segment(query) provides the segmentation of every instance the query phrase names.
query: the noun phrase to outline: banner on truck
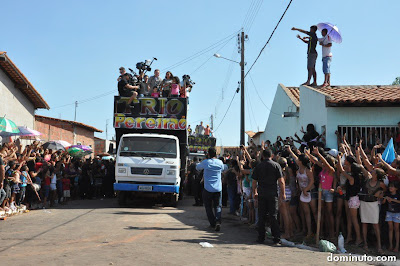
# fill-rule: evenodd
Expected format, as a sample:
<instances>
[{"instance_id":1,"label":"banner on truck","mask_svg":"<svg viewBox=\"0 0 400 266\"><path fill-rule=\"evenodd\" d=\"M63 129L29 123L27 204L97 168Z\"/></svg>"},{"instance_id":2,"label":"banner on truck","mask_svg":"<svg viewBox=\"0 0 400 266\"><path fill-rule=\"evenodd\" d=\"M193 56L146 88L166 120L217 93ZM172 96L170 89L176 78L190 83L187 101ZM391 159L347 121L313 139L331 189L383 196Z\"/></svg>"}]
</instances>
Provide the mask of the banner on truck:
<instances>
[{"instance_id":1,"label":"banner on truck","mask_svg":"<svg viewBox=\"0 0 400 266\"><path fill-rule=\"evenodd\" d=\"M190 136L188 137L189 149L191 152L196 151L202 151L206 152L210 147L215 147L216 145L216 138L213 137L203 136L194 137L196 136Z\"/></svg>"},{"instance_id":2,"label":"banner on truck","mask_svg":"<svg viewBox=\"0 0 400 266\"><path fill-rule=\"evenodd\" d=\"M179 130L186 130L187 98L157 98L145 97L137 99L133 103L133 107L127 104L129 98L116 96L114 103L114 128L143 129L156 129Z\"/></svg>"}]
</instances>

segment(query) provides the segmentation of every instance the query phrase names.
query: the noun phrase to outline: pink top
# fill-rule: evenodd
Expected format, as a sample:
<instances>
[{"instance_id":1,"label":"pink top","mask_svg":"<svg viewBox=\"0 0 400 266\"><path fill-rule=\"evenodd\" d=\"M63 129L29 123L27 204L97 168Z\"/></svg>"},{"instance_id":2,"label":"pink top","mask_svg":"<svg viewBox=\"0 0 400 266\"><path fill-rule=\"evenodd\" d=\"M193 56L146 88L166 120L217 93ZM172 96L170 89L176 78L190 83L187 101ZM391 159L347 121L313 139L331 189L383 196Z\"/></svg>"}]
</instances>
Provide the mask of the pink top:
<instances>
[{"instance_id":1,"label":"pink top","mask_svg":"<svg viewBox=\"0 0 400 266\"><path fill-rule=\"evenodd\" d=\"M321 188L325 190L329 190L332 189L332 185L334 177L331 175L330 174L328 170L322 170L319 175L320 178Z\"/></svg>"},{"instance_id":2,"label":"pink top","mask_svg":"<svg viewBox=\"0 0 400 266\"><path fill-rule=\"evenodd\" d=\"M157 97L159 97L159 93L158 92L154 93L154 91L151 95L151 97L159 98Z\"/></svg>"},{"instance_id":3,"label":"pink top","mask_svg":"<svg viewBox=\"0 0 400 266\"><path fill-rule=\"evenodd\" d=\"M172 84L171 87L171 95L178 95L180 94L179 89L179 85L177 84Z\"/></svg>"}]
</instances>

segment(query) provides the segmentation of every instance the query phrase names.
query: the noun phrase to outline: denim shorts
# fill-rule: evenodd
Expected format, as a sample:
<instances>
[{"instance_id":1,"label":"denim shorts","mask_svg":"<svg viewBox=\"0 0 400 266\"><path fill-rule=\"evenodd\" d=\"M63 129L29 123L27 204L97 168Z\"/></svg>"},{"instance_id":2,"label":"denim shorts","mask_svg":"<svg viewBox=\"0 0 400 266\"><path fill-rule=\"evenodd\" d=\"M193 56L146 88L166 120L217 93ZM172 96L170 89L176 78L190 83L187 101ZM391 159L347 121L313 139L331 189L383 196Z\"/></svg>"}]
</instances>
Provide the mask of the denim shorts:
<instances>
[{"instance_id":1,"label":"denim shorts","mask_svg":"<svg viewBox=\"0 0 400 266\"><path fill-rule=\"evenodd\" d=\"M400 223L400 213L395 213L387 211L386 213L386 217L385 221L387 222L391 221L395 223Z\"/></svg>"},{"instance_id":2,"label":"denim shorts","mask_svg":"<svg viewBox=\"0 0 400 266\"><path fill-rule=\"evenodd\" d=\"M333 202L333 200L334 194L329 191L330 190L323 189L322 192L321 196L322 198L320 199L326 202Z\"/></svg>"},{"instance_id":3,"label":"denim shorts","mask_svg":"<svg viewBox=\"0 0 400 266\"><path fill-rule=\"evenodd\" d=\"M324 74L328 74L332 73L330 71L330 67L332 59L332 57L326 56L328 57L324 57L322 58L323 66L323 72Z\"/></svg>"},{"instance_id":4,"label":"denim shorts","mask_svg":"<svg viewBox=\"0 0 400 266\"><path fill-rule=\"evenodd\" d=\"M308 69L313 68L315 68L315 66L318 54L316 53L309 53L307 57L307 67Z\"/></svg>"},{"instance_id":5,"label":"denim shorts","mask_svg":"<svg viewBox=\"0 0 400 266\"><path fill-rule=\"evenodd\" d=\"M318 190L317 188L313 188L312 190L311 188L311 199L314 200L318 200Z\"/></svg>"}]
</instances>

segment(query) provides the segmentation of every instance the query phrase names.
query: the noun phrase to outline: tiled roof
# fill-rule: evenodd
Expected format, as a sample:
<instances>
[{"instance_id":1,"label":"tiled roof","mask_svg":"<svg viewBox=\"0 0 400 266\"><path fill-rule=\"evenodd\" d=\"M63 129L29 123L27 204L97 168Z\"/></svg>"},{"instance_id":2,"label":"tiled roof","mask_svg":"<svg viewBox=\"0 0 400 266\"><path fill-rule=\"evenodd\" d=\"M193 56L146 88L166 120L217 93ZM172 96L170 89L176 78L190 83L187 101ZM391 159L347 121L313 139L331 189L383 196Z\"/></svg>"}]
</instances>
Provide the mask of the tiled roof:
<instances>
[{"instance_id":1,"label":"tiled roof","mask_svg":"<svg viewBox=\"0 0 400 266\"><path fill-rule=\"evenodd\" d=\"M38 115L35 115L35 120L43 121L44 120L50 120L57 121L65 123L67 123L78 126L79 127L85 128L92 131L97 132L103 132L103 131L96 128L79 122L68 120L61 119L50 117Z\"/></svg>"},{"instance_id":2,"label":"tiled roof","mask_svg":"<svg viewBox=\"0 0 400 266\"><path fill-rule=\"evenodd\" d=\"M297 87L287 87L282 84L280 84L280 88L281 87L296 106L296 107L300 107L300 97L299 88Z\"/></svg>"},{"instance_id":3,"label":"tiled roof","mask_svg":"<svg viewBox=\"0 0 400 266\"><path fill-rule=\"evenodd\" d=\"M245 133L251 138L256 137L258 135L263 133L265 131L252 132L254 131L246 131Z\"/></svg>"},{"instance_id":4,"label":"tiled roof","mask_svg":"<svg viewBox=\"0 0 400 266\"><path fill-rule=\"evenodd\" d=\"M312 88L314 87L305 86L308 88L326 95L326 101L329 106L387 106L400 105L400 85L365 85L363 86L335 86L322 88L320 87Z\"/></svg>"},{"instance_id":5,"label":"tiled roof","mask_svg":"<svg viewBox=\"0 0 400 266\"><path fill-rule=\"evenodd\" d=\"M5 72L8 76L15 84L16 88L20 89L25 95L34 105L35 109L41 108L44 109L48 109L50 108L46 101L42 97L39 93L25 76L12 61L7 55L6 52L0 52L0 69Z\"/></svg>"}]
</instances>

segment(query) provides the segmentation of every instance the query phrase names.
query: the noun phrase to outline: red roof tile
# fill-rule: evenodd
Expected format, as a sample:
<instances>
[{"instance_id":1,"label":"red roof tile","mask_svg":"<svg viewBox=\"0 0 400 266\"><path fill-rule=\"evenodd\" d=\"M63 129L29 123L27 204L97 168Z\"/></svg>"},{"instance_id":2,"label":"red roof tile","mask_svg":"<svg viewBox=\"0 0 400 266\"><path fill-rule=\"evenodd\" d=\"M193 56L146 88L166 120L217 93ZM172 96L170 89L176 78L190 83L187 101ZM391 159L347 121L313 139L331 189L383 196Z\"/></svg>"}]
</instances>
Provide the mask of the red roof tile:
<instances>
[{"instance_id":1,"label":"red roof tile","mask_svg":"<svg viewBox=\"0 0 400 266\"><path fill-rule=\"evenodd\" d=\"M400 105L400 85L366 85L364 86L335 86L322 88L320 87L313 88L308 86L306 87L311 89L324 94L327 95L326 101L328 105L333 106L381 106Z\"/></svg>"},{"instance_id":2,"label":"red roof tile","mask_svg":"<svg viewBox=\"0 0 400 266\"><path fill-rule=\"evenodd\" d=\"M292 101L297 107L300 107L300 97L299 88L297 87L287 87L282 84L280 84L280 86L285 92Z\"/></svg>"},{"instance_id":3,"label":"red roof tile","mask_svg":"<svg viewBox=\"0 0 400 266\"><path fill-rule=\"evenodd\" d=\"M46 109L50 108L46 101L42 97L38 91L37 91L26 77L18 68L7 55L6 52L0 52L0 69L4 71L15 84L17 88L21 90L26 96L34 105L35 109L41 108Z\"/></svg>"},{"instance_id":4,"label":"red roof tile","mask_svg":"<svg viewBox=\"0 0 400 266\"><path fill-rule=\"evenodd\" d=\"M97 132L103 132L103 131L96 128L79 122L68 120L61 119L50 117L38 115L35 115L35 120L49 120L58 121L62 122L67 123L78 126L79 127L85 128L92 131Z\"/></svg>"}]
</instances>

